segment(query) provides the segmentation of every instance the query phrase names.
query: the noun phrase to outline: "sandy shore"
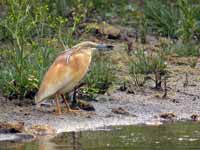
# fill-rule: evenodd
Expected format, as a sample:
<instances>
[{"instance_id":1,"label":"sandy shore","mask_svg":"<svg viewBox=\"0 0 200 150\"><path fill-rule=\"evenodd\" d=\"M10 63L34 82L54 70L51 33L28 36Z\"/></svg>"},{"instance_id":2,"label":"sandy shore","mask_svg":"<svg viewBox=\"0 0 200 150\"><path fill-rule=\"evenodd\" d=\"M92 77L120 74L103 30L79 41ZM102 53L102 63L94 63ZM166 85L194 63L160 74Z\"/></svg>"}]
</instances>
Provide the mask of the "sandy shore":
<instances>
[{"instance_id":1,"label":"sandy shore","mask_svg":"<svg viewBox=\"0 0 200 150\"><path fill-rule=\"evenodd\" d=\"M185 93L182 91L177 92L170 98L163 99L158 95L163 93L161 92L155 94L155 90L148 90L134 94L128 94L124 92L117 91L109 96L101 96L97 102L89 102L94 106L95 110L94 112L90 112L82 111L78 113L64 113L60 116L53 115L53 105L48 108L44 107L26 106L17 106L11 103L1 101L0 110L0 122L24 122L26 131L28 131L34 128L34 126L38 125L42 127L45 126L48 131L49 128L55 129L56 133L73 131L88 130L94 130L101 127L119 125L145 124L150 125L159 125L163 123L163 121L170 120L192 120L191 115L196 115L198 120L198 114L200 114L200 99L199 101L198 90L193 89L195 87L189 87L192 89L198 93ZM49 132L47 131L44 131L45 134Z\"/></svg>"}]
</instances>

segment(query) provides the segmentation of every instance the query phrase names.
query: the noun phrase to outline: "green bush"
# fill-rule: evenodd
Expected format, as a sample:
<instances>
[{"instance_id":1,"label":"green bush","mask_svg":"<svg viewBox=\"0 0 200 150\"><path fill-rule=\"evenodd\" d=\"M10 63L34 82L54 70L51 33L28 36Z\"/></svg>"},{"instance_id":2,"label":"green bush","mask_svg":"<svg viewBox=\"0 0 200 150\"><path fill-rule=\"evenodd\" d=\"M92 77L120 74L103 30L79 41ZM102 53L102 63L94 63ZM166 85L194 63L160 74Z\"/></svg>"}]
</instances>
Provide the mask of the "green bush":
<instances>
[{"instance_id":1,"label":"green bush","mask_svg":"<svg viewBox=\"0 0 200 150\"><path fill-rule=\"evenodd\" d=\"M199 52L200 45L196 43L192 42L188 42L186 43L180 40L175 43L176 44L168 45L170 46L166 48L171 52L169 53L175 53L179 56L186 56L184 57L191 56L198 56L199 58L200 54L200 50Z\"/></svg>"},{"instance_id":2,"label":"green bush","mask_svg":"<svg viewBox=\"0 0 200 150\"><path fill-rule=\"evenodd\" d=\"M178 28L179 21L180 15L179 9L177 8L177 4L173 2L164 1L160 0L145 0L144 12L148 20L148 22L153 31L155 31L165 36L176 37L176 31Z\"/></svg>"},{"instance_id":3,"label":"green bush","mask_svg":"<svg viewBox=\"0 0 200 150\"><path fill-rule=\"evenodd\" d=\"M32 46L30 48L26 47L29 51L24 52L23 57L21 57L17 50L9 49L2 49L1 51L2 57L6 58L0 62L2 63L0 66L1 70L0 77L1 88L3 88L4 95L9 97L12 98L20 98L22 99L26 97L27 98L33 98L35 93L36 93L44 73L46 71L53 59L53 52L55 56L55 52L53 49L46 47L40 47L36 48L36 46L30 45Z\"/></svg>"},{"instance_id":4,"label":"green bush","mask_svg":"<svg viewBox=\"0 0 200 150\"><path fill-rule=\"evenodd\" d=\"M200 18L198 21L197 18L198 16L196 15L200 15L200 10L199 12L200 6L196 4L196 5L189 0L179 0L178 3L178 7L179 5L181 15L180 20L180 24L179 28L177 32L180 37L183 41L187 42L193 39L195 34L199 34L198 31L200 28L199 24Z\"/></svg>"},{"instance_id":5,"label":"green bush","mask_svg":"<svg viewBox=\"0 0 200 150\"><path fill-rule=\"evenodd\" d=\"M151 28L154 31L159 33L164 36L168 36L172 37L181 38L185 41L186 41L193 39L196 35L198 39L199 38L200 32L200 23L199 25L200 17L199 19L200 11L200 4L198 1L184 0L171 1L157 0L145 0L144 13L148 20L148 24Z\"/></svg>"},{"instance_id":6,"label":"green bush","mask_svg":"<svg viewBox=\"0 0 200 150\"><path fill-rule=\"evenodd\" d=\"M88 95L93 98L97 95L95 94L104 94L113 82L115 80L115 76L114 74L112 65L110 61L105 58L100 58L96 59L91 67L91 68L85 79L86 86L83 90L82 92Z\"/></svg>"},{"instance_id":7,"label":"green bush","mask_svg":"<svg viewBox=\"0 0 200 150\"><path fill-rule=\"evenodd\" d=\"M19 98L23 99L25 97L32 98L37 90L41 79L43 75L53 58L53 52L55 56L56 51L50 48L48 42L53 37L58 39L59 35L55 34L62 26L66 21L66 20L60 17L54 17L49 14L49 9L47 5L39 0L34 1L30 2L29 0L8 0L7 4L9 8L8 15L0 21L0 27L5 33L3 38L8 39L6 46L2 47L0 53L2 58L0 65L1 70L0 75L0 82L3 89L4 95L11 97Z\"/></svg>"},{"instance_id":8,"label":"green bush","mask_svg":"<svg viewBox=\"0 0 200 150\"><path fill-rule=\"evenodd\" d=\"M130 76L134 78L135 81L139 81L140 74L146 75L151 74L155 75L154 76L154 78L152 78L155 82L155 87L156 89L160 89L161 87L162 78L166 73L166 68L167 66L165 60L164 54L165 53L161 52L158 54L148 54L143 50L137 50L134 54L135 58L130 62L129 70ZM143 77L144 79L145 81L145 77ZM138 84L137 82L136 84Z\"/></svg>"},{"instance_id":9,"label":"green bush","mask_svg":"<svg viewBox=\"0 0 200 150\"><path fill-rule=\"evenodd\" d=\"M124 8L130 3L126 0L119 0L121 1L115 0L85 0L87 1L79 0L61 0L57 1L53 0L45 0L48 4L50 7L51 12L52 12L55 14L63 16L73 17L73 15L78 15L82 17L83 19L84 20L89 18L92 19L104 19L112 17L114 15L125 15L126 11Z\"/></svg>"}]
</instances>

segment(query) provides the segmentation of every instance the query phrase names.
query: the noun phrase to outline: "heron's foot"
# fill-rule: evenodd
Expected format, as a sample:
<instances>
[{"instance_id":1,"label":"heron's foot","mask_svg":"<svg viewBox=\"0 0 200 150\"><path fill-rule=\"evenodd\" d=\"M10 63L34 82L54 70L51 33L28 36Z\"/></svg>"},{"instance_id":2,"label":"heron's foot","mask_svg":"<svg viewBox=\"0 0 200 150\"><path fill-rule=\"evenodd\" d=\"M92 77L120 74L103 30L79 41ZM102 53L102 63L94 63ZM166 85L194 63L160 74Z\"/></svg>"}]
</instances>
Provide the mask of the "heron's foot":
<instances>
[{"instance_id":1,"label":"heron's foot","mask_svg":"<svg viewBox=\"0 0 200 150\"><path fill-rule=\"evenodd\" d=\"M82 112L81 111L80 109L70 109L72 108L68 109L65 111L69 113L71 112L74 113Z\"/></svg>"},{"instance_id":2,"label":"heron's foot","mask_svg":"<svg viewBox=\"0 0 200 150\"><path fill-rule=\"evenodd\" d=\"M63 114L60 112L54 112L53 114L57 116L59 116Z\"/></svg>"},{"instance_id":3,"label":"heron's foot","mask_svg":"<svg viewBox=\"0 0 200 150\"><path fill-rule=\"evenodd\" d=\"M56 110L52 113L57 116L62 115L62 113L61 109L60 110Z\"/></svg>"}]
</instances>

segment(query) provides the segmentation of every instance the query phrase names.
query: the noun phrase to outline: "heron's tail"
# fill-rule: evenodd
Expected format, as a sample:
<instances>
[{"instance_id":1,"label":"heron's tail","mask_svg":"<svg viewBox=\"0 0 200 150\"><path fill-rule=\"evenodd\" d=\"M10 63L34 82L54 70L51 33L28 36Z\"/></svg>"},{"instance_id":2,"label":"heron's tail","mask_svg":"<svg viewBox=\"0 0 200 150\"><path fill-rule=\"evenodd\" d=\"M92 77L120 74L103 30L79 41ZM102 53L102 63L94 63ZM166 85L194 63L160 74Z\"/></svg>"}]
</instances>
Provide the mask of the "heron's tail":
<instances>
[{"instance_id":1,"label":"heron's tail","mask_svg":"<svg viewBox=\"0 0 200 150\"><path fill-rule=\"evenodd\" d=\"M39 90L35 96L34 98L35 104L40 103L42 101L42 97L40 93L41 93L40 90Z\"/></svg>"}]
</instances>

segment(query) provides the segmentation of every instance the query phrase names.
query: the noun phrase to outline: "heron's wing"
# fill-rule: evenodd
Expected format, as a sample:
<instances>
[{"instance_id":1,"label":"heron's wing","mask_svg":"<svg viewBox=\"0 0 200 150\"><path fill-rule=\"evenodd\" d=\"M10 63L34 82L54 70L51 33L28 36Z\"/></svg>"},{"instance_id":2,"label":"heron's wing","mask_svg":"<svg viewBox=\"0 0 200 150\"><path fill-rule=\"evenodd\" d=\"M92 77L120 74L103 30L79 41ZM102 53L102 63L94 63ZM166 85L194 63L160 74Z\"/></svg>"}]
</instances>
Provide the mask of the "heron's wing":
<instances>
[{"instance_id":1,"label":"heron's wing","mask_svg":"<svg viewBox=\"0 0 200 150\"><path fill-rule=\"evenodd\" d=\"M38 100L39 101L40 101L50 96L55 94L58 91L66 86L72 79L72 71L68 63L67 63L65 55L64 54L59 56L58 57L54 62L50 68L49 68L44 77L41 85L36 97Z\"/></svg>"},{"instance_id":2,"label":"heron's wing","mask_svg":"<svg viewBox=\"0 0 200 150\"><path fill-rule=\"evenodd\" d=\"M57 58L49 69L46 73L44 77L40 88L38 93L36 97L37 102L39 102L55 94L56 92L61 91L64 89L73 87L78 82L81 80L87 71L91 60L91 51L88 50L88 54L87 52L82 52L72 53L74 54L70 56L70 60L68 63L66 59L66 54L64 53L57 57Z\"/></svg>"}]
</instances>

